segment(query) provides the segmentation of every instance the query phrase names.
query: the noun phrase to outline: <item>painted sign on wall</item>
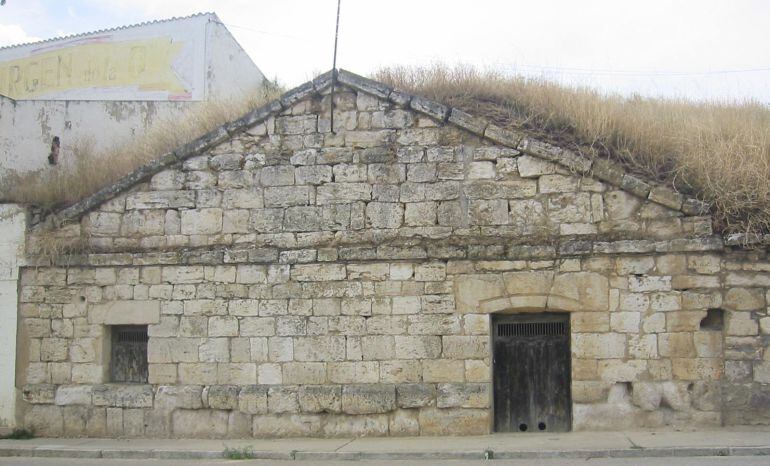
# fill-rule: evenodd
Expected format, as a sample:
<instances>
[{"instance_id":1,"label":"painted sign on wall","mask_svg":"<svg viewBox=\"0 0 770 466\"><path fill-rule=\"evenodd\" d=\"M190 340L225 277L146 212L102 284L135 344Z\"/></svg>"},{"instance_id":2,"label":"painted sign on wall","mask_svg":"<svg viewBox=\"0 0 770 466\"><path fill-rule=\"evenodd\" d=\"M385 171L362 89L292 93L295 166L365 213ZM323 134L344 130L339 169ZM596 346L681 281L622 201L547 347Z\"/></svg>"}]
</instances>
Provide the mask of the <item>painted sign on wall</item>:
<instances>
[{"instance_id":1,"label":"painted sign on wall","mask_svg":"<svg viewBox=\"0 0 770 466\"><path fill-rule=\"evenodd\" d=\"M190 27L189 21L181 29L178 24L160 23L106 33L98 33L74 39L32 44L0 50L0 94L16 100L202 100L204 96L204 62L205 22L198 21L200 27Z\"/></svg>"}]
</instances>

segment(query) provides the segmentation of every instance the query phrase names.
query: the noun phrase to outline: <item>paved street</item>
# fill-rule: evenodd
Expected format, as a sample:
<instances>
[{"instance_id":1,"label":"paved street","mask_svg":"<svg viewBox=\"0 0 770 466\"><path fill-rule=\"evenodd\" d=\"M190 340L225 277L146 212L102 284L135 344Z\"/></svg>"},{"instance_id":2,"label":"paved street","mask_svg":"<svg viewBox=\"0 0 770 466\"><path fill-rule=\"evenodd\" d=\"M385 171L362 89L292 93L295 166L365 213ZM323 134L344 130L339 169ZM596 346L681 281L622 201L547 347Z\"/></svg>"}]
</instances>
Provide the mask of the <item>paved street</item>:
<instances>
[{"instance_id":1,"label":"paved street","mask_svg":"<svg viewBox=\"0 0 770 466\"><path fill-rule=\"evenodd\" d=\"M29 458L0 458L0 465L51 466L57 465L68 466L141 466L146 465L169 466L203 466L210 465L289 466L299 464L325 466L350 466L354 464L369 466L458 466L462 465L509 466L557 466L583 464L592 466L627 465L654 465L659 464L669 466L717 466L728 465L745 466L766 465L770 464L770 457L710 457L622 459L612 458L576 459L549 459L477 461L453 460L432 460L396 461L391 460L373 461L303 461L257 460L153 460L91 459Z\"/></svg>"},{"instance_id":2,"label":"paved street","mask_svg":"<svg viewBox=\"0 0 770 466\"><path fill-rule=\"evenodd\" d=\"M565 465L570 464L611 465L656 464L675 465L747 465L770 464L770 432L765 428L749 428L743 427L691 432L663 431L581 432L538 434L499 434L460 437L310 438L262 439L137 439L39 438L28 440L0 440L0 466L13 464L38 465L137 465L154 464L166 466L219 464L288 465L300 463L326 465L350 465L353 461L371 465L463 465L468 464ZM260 460L238 461L223 458L224 450L252 452ZM484 461L484 455L492 455L494 462Z\"/></svg>"}]
</instances>

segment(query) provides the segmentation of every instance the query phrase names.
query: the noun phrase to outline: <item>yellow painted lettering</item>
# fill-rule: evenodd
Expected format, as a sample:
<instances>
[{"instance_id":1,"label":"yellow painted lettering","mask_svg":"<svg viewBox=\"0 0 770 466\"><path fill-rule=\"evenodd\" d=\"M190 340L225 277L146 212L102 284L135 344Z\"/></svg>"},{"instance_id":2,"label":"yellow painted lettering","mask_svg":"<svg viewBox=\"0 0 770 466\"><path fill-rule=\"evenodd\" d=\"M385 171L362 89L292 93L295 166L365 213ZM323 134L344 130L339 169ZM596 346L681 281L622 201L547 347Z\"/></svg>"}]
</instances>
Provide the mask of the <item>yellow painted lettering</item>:
<instances>
[{"instance_id":1,"label":"yellow painted lettering","mask_svg":"<svg viewBox=\"0 0 770 466\"><path fill-rule=\"evenodd\" d=\"M16 99L33 98L38 96L89 88L127 88L142 91L158 91L178 96L189 95L192 90L185 87L174 69L174 63L184 45L167 37L119 42L82 44L63 50L39 53L32 56L8 61L0 64L8 70L1 90L8 89L8 96Z\"/></svg>"},{"instance_id":2,"label":"yellow painted lettering","mask_svg":"<svg viewBox=\"0 0 770 466\"><path fill-rule=\"evenodd\" d=\"M136 78L146 71L146 66L147 52L145 46L136 46L131 48L130 52L129 65L129 74L132 78Z\"/></svg>"},{"instance_id":3,"label":"yellow painted lettering","mask_svg":"<svg viewBox=\"0 0 770 466\"><path fill-rule=\"evenodd\" d=\"M26 69L24 73L25 81L25 88L28 93L33 93L38 90L39 85L40 81L39 77L40 71L40 65L38 61L33 61L28 63Z\"/></svg>"},{"instance_id":4,"label":"yellow painted lettering","mask_svg":"<svg viewBox=\"0 0 770 466\"><path fill-rule=\"evenodd\" d=\"M8 89L8 96L13 97L17 95L18 91L18 86L21 81L21 70L19 66L12 66L9 68Z\"/></svg>"},{"instance_id":5,"label":"yellow painted lettering","mask_svg":"<svg viewBox=\"0 0 770 466\"><path fill-rule=\"evenodd\" d=\"M57 83L57 87L66 89L68 85L72 83L72 55L73 54L69 53L65 55L57 55L58 62Z\"/></svg>"},{"instance_id":6,"label":"yellow painted lettering","mask_svg":"<svg viewBox=\"0 0 770 466\"><path fill-rule=\"evenodd\" d=\"M47 88L52 87L56 85L56 76L58 61L58 57L54 56L50 56L45 58L41 61L42 65L41 78L41 83L42 87Z\"/></svg>"}]
</instances>

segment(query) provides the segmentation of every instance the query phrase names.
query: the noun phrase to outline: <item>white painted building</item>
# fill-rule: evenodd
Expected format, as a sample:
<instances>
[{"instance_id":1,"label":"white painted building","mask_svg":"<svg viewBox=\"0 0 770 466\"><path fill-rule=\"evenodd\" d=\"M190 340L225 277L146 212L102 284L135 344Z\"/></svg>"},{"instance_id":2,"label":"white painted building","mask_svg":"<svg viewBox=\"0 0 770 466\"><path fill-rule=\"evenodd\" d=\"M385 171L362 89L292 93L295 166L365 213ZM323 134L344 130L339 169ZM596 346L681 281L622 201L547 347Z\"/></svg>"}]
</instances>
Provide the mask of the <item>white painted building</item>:
<instances>
[{"instance_id":1,"label":"white painted building","mask_svg":"<svg viewBox=\"0 0 770 466\"><path fill-rule=\"evenodd\" d=\"M205 14L129 26L32 43L0 48L0 175L5 171L27 172L45 168L53 139L60 137L62 160L72 156L71 147L78 142L89 143L97 153L140 135L158 121L178 118L185 112L205 101L235 99L252 93L264 83L264 76L214 13Z\"/></svg>"},{"instance_id":2,"label":"white painted building","mask_svg":"<svg viewBox=\"0 0 770 466\"><path fill-rule=\"evenodd\" d=\"M0 345L0 431L15 425L16 410L18 393L14 385L16 370L16 344L17 331L18 313L18 289L19 267L23 266L24 249L27 221L26 213L22 207L14 204L0 204L0 341L4 343Z\"/></svg>"},{"instance_id":3,"label":"white painted building","mask_svg":"<svg viewBox=\"0 0 770 466\"><path fill-rule=\"evenodd\" d=\"M264 76L214 13L207 13L25 44L0 48L0 178L13 171L21 173L49 169L47 160L54 136L61 140L61 161L66 165L72 156L72 146L80 141L90 143L95 153L139 136L157 122L182 118L184 113L208 101L238 99L251 94L265 84ZM15 386L17 325L18 317L18 272L23 260L27 216L23 206L0 203L0 340L7 343L0 346L0 433L15 426L18 392Z\"/></svg>"}]
</instances>

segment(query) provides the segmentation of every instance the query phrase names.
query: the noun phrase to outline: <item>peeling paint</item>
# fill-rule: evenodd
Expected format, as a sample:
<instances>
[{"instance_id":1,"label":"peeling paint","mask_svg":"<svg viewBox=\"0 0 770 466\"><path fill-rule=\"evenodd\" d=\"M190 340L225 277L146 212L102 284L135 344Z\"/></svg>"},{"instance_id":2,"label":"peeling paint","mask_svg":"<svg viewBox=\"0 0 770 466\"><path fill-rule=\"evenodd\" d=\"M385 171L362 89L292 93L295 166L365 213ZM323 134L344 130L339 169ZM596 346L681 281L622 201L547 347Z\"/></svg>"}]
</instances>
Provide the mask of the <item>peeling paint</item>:
<instances>
[{"instance_id":1,"label":"peeling paint","mask_svg":"<svg viewBox=\"0 0 770 466\"><path fill-rule=\"evenodd\" d=\"M76 141L93 141L93 150L97 153L142 136L153 124L165 120L179 120L189 110L197 107L198 101L150 100L140 92L124 96L133 100L120 100L97 86L85 98L102 100L71 100L72 94L58 97L65 100L15 100L0 95L0 173L24 173L45 168L53 136L60 136L62 143L62 156L67 159L72 150L71 145ZM199 84L202 98L228 99L241 97L248 91L256 88L264 81L264 76L221 23L206 20L205 28L197 29L195 40L205 44L200 53L205 55L195 77L187 77ZM153 24L149 34L179 29L179 25L171 26L167 23ZM11 47L0 53L0 62L12 52L19 54L17 47Z\"/></svg>"}]
</instances>

